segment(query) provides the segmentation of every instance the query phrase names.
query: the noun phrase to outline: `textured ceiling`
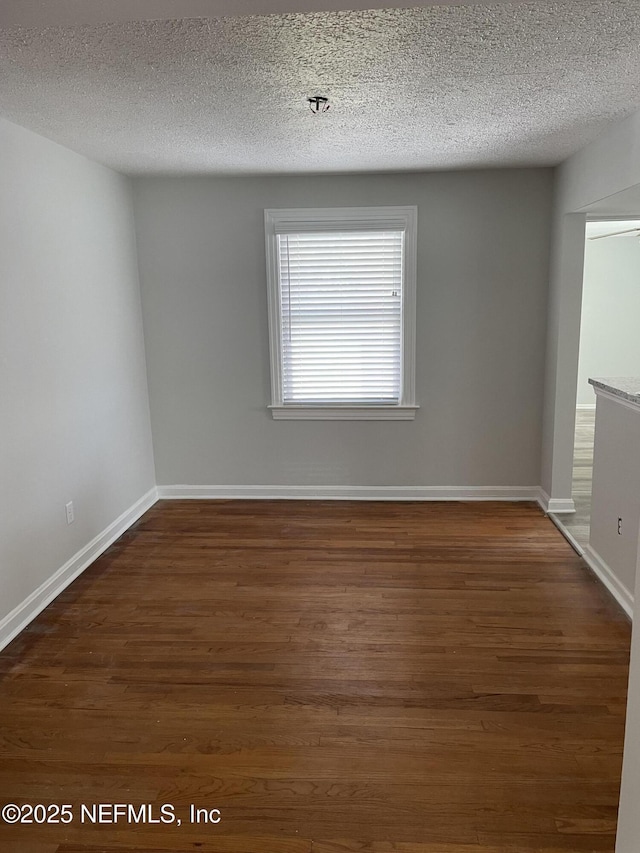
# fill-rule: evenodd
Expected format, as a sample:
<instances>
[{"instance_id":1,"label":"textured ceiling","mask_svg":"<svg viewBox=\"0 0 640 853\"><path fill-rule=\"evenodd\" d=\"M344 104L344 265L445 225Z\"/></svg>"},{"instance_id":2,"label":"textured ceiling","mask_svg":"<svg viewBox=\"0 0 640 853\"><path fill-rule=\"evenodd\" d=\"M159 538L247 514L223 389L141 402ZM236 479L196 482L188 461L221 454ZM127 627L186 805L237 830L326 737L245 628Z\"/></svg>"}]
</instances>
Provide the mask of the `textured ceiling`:
<instances>
[{"instance_id":1,"label":"textured ceiling","mask_svg":"<svg viewBox=\"0 0 640 853\"><path fill-rule=\"evenodd\" d=\"M555 164L591 139L607 123L640 107L640 24L637 0L568 0L510 5L450 5L412 9L110 23L91 26L0 30L0 114L106 164L129 173L275 173L434 169L480 166ZM328 94L333 108L326 114L315 118L305 105L307 95Z\"/></svg>"},{"instance_id":2,"label":"textured ceiling","mask_svg":"<svg viewBox=\"0 0 640 853\"><path fill-rule=\"evenodd\" d=\"M335 0L334 0L0 0L0 27L13 26L52 26L74 24L91 24L120 21L147 21L151 20L204 17L217 18L228 16L280 14L299 12L303 13L363 9L412 7L436 5L495 5L499 3L520 3L528 0Z\"/></svg>"}]
</instances>

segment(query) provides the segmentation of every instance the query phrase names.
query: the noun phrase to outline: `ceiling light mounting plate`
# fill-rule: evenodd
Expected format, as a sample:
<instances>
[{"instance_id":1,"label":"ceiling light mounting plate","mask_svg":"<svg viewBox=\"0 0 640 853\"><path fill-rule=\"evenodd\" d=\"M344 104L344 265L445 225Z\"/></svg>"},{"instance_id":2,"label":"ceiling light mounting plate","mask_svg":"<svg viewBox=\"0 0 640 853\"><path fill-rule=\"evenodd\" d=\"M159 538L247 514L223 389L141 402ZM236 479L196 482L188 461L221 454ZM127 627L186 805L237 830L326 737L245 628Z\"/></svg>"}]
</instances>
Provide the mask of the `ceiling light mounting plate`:
<instances>
[{"instance_id":1,"label":"ceiling light mounting plate","mask_svg":"<svg viewBox=\"0 0 640 853\"><path fill-rule=\"evenodd\" d=\"M330 109L329 99L324 96L317 95L307 98L307 99L311 112L315 115L326 112Z\"/></svg>"}]
</instances>

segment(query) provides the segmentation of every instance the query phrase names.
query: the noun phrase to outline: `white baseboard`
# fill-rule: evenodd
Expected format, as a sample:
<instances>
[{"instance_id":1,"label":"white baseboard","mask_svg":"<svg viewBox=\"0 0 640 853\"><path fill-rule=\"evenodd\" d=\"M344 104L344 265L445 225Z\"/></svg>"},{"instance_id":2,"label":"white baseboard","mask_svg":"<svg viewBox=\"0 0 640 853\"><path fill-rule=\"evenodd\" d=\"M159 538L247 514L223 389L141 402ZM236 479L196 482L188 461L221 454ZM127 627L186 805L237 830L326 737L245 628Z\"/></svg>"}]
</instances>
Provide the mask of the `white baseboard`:
<instances>
[{"instance_id":1,"label":"white baseboard","mask_svg":"<svg viewBox=\"0 0 640 853\"><path fill-rule=\"evenodd\" d=\"M634 600L634 596L620 581L606 563L589 544L584 551L583 558L593 572L616 600L631 619L633 618Z\"/></svg>"},{"instance_id":2,"label":"white baseboard","mask_svg":"<svg viewBox=\"0 0 640 853\"><path fill-rule=\"evenodd\" d=\"M575 504L573 499L558 499L552 498L540 487L538 495L538 501L543 510L548 514L550 513L561 514L576 513Z\"/></svg>"},{"instance_id":3,"label":"white baseboard","mask_svg":"<svg viewBox=\"0 0 640 853\"><path fill-rule=\"evenodd\" d=\"M596 407L596 402L589 404L577 404L576 406L576 410L579 411L595 411Z\"/></svg>"},{"instance_id":4,"label":"white baseboard","mask_svg":"<svg viewBox=\"0 0 640 853\"><path fill-rule=\"evenodd\" d=\"M89 543L79 551L19 605L0 621L0 651L10 642L54 599L157 501L157 489L154 487L131 506Z\"/></svg>"},{"instance_id":5,"label":"white baseboard","mask_svg":"<svg viewBox=\"0 0 640 853\"><path fill-rule=\"evenodd\" d=\"M535 487L420 487L286 486L224 486L170 485L151 489L60 568L25 600L0 621L0 650L10 643L32 620L152 506L160 499L274 499L403 501L535 501L548 513L568 512L576 510L550 508L558 504L567 505L573 501L552 501L542 489ZM631 618L633 613L634 597L616 577L599 555L589 546L583 556L588 565ZM576 550L583 550L575 543Z\"/></svg>"},{"instance_id":6,"label":"white baseboard","mask_svg":"<svg viewBox=\"0 0 640 853\"><path fill-rule=\"evenodd\" d=\"M553 513L548 514L548 516L564 537L569 543L579 556L584 556L584 549L571 533L564 525L561 518L559 518Z\"/></svg>"},{"instance_id":7,"label":"white baseboard","mask_svg":"<svg viewBox=\"0 0 640 853\"><path fill-rule=\"evenodd\" d=\"M280 499L293 500L297 499L312 500L413 501L539 501L539 489L535 487L459 487L393 486L304 486L264 485L219 486L207 485L158 485L158 499Z\"/></svg>"}]
</instances>

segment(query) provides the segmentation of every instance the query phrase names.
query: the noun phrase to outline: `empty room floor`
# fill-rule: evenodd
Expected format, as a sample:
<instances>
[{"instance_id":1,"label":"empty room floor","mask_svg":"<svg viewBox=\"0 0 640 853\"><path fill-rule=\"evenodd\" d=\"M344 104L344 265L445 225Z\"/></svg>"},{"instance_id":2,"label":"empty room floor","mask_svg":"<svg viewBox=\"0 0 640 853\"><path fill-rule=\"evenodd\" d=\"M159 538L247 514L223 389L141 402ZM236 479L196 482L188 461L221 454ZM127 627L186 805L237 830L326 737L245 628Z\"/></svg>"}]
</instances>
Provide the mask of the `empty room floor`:
<instances>
[{"instance_id":1,"label":"empty room floor","mask_svg":"<svg viewBox=\"0 0 640 853\"><path fill-rule=\"evenodd\" d=\"M54 602L0 657L0 799L4 803L70 804L73 818L67 825L0 825L0 849L14 853L113 853L130 850L217 853L465 853L613 851L622 754L630 625L554 526L534 504L161 501ZM114 822L113 804L147 805L146 823ZM101 825L90 822L99 803L111 804ZM190 805L220 823L194 823ZM174 823L156 823L163 803Z\"/></svg>"}]
</instances>

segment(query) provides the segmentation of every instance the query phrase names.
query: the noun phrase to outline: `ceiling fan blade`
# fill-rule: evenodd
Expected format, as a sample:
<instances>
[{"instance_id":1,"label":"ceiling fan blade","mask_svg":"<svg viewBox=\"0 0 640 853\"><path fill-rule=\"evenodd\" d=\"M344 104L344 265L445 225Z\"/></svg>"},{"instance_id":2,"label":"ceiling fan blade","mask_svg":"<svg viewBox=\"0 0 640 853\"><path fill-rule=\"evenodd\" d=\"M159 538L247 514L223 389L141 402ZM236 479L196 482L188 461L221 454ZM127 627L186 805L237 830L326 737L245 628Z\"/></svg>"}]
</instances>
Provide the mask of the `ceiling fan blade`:
<instances>
[{"instance_id":1,"label":"ceiling fan blade","mask_svg":"<svg viewBox=\"0 0 640 853\"><path fill-rule=\"evenodd\" d=\"M594 236L587 238L590 240L597 240L609 237L622 235L631 233L635 232L640 234L640 227L635 228L599 235Z\"/></svg>"}]
</instances>

